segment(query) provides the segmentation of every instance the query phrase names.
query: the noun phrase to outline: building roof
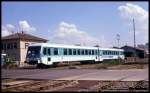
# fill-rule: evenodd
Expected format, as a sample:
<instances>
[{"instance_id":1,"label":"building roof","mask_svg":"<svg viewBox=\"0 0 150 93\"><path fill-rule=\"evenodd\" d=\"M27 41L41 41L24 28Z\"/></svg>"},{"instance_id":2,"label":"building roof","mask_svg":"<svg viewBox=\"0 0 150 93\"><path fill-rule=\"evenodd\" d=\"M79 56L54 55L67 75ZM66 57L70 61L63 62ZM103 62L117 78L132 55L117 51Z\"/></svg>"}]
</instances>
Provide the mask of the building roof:
<instances>
[{"instance_id":1,"label":"building roof","mask_svg":"<svg viewBox=\"0 0 150 93\"><path fill-rule=\"evenodd\" d=\"M14 33L16 34L12 34L8 36L2 37L2 40L10 40L14 39L25 40L31 40L38 41L47 42L48 40L38 37L28 34L24 33Z\"/></svg>"},{"instance_id":2,"label":"building roof","mask_svg":"<svg viewBox=\"0 0 150 93\"><path fill-rule=\"evenodd\" d=\"M136 50L145 51L145 50L141 48L135 47ZM128 45L121 47L122 48L126 47L134 49L134 47L132 46L126 46Z\"/></svg>"}]
</instances>

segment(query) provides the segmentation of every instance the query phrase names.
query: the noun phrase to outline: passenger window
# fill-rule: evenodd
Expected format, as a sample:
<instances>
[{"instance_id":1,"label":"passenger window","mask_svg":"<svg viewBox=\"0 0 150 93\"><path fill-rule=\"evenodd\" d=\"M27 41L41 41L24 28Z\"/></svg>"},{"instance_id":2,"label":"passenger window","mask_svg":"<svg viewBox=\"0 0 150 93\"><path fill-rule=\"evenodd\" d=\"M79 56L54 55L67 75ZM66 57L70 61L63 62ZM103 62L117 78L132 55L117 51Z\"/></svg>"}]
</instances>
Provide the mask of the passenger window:
<instances>
[{"instance_id":1,"label":"passenger window","mask_svg":"<svg viewBox=\"0 0 150 93\"><path fill-rule=\"evenodd\" d=\"M73 49L73 55L76 55L76 49Z\"/></svg>"},{"instance_id":2,"label":"passenger window","mask_svg":"<svg viewBox=\"0 0 150 93\"><path fill-rule=\"evenodd\" d=\"M58 48L54 48L54 55L58 55Z\"/></svg>"},{"instance_id":3,"label":"passenger window","mask_svg":"<svg viewBox=\"0 0 150 93\"><path fill-rule=\"evenodd\" d=\"M46 55L46 48L43 49L43 54Z\"/></svg>"},{"instance_id":4,"label":"passenger window","mask_svg":"<svg viewBox=\"0 0 150 93\"><path fill-rule=\"evenodd\" d=\"M92 55L94 55L94 50L92 50Z\"/></svg>"},{"instance_id":5,"label":"passenger window","mask_svg":"<svg viewBox=\"0 0 150 93\"><path fill-rule=\"evenodd\" d=\"M80 55L80 49L78 49L78 55Z\"/></svg>"},{"instance_id":6,"label":"passenger window","mask_svg":"<svg viewBox=\"0 0 150 93\"><path fill-rule=\"evenodd\" d=\"M67 49L64 49L64 55L67 55Z\"/></svg>"},{"instance_id":7,"label":"passenger window","mask_svg":"<svg viewBox=\"0 0 150 93\"><path fill-rule=\"evenodd\" d=\"M88 55L88 50L85 50L85 54Z\"/></svg>"},{"instance_id":8,"label":"passenger window","mask_svg":"<svg viewBox=\"0 0 150 93\"><path fill-rule=\"evenodd\" d=\"M91 55L91 50L89 50L89 55Z\"/></svg>"},{"instance_id":9,"label":"passenger window","mask_svg":"<svg viewBox=\"0 0 150 93\"><path fill-rule=\"evenodd\" d=\"M84 50L82 50L82 55L84 55Z\"/></svg>"},{"instance_id":10,"label":"passenger window","mask_svg":"<svg viewBox=\"0 0 150 93\"><path fill-rule=\"evenodd\" d=\"M72 49L69 49L69 55L72 55Z\"/></svg>"},{"instance_id":11,"label":"passenger window","mask_svg":"<svg viewBox=\"0 0 150 93\"><path fill-rule=\"evenodd\" d=\"M48 55L51 55L51 51L49 47L48 50Z\"/></svg>"}]
</instances>

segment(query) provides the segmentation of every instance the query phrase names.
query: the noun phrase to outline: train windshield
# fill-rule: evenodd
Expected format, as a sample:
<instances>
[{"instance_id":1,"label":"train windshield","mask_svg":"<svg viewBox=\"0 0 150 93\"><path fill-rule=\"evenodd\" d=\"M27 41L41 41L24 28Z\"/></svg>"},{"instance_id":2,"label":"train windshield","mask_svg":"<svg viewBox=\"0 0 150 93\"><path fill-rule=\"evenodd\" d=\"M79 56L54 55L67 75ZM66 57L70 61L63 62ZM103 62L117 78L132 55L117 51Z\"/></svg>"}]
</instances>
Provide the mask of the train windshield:
<instances>
[{"instance_id":1,"label":"train windshield","mask_svg":"<svg viewBox=\"0 0 150 93\"><path fill-rule=\"evenodd\" d=\"M29 46L28 49L27 53L27 57L39 57L40 56L40 52L41 48L40 46Z\"/></svg>"}]
</instances>

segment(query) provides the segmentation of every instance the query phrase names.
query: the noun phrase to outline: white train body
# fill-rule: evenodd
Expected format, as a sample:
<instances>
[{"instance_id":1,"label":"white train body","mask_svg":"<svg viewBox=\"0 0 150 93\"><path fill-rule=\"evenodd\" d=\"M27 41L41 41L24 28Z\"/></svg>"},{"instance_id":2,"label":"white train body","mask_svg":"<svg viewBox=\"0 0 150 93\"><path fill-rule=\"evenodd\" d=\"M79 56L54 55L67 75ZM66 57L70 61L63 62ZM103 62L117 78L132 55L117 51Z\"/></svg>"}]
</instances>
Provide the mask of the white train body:
<instances>
[{"instance_id":1,"label":"white train body","mask_svg":"<svg viewBox=\"0 0 150 93\"><path fill-rule=\"evenodd\" d=\"M124 59L123 51L122 49L106 48L91 47L83 46L68 45L56 44L42 43L38 43L36 44L30 45L28 48L26 59L26 62L29 64L42 64L40 63L47 65L52 65L54 63L61 62L65 62L72 61L70 62L77 61L96 61L102 61L106 59L118 59L118 57L122 59Z\"/></svg>"}]
</instances>

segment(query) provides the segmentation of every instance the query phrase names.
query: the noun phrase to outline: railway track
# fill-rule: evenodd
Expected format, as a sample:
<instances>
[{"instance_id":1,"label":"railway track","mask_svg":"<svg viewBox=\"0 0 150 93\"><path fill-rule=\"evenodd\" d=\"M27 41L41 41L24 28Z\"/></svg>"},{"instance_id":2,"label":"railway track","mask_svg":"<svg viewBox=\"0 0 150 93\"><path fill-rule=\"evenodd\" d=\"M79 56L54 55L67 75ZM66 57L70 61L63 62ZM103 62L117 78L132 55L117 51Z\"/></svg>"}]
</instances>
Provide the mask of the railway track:
<instances>
[{"instance_id":1,"label":"railway track","mask_svg":"<svg viewBox=\"0 0 150 93\"><path fill-rule=\"evenodd\" d=\"M30 92L35 91L55 91L62 88L67 87L74 85L78 83L79 82L71 80L69 81L64 81L58 80L60 81L50 80L43 80L39 81L32 81L24 83L14 85L10 86L6 86L4 87L3 85L2 90L4 92L11 92L9 91L13 92L17 92L15 91L20 92L28 92L32 91ZM12 81L15 82L15 81L16 80ZM10 80L9 83L11 83Z\"/></svg>"},{"instance_id":2,"label":"railway track","mask_svg":"<svg viewBox=\"0 0 150 93\"><path fill-rule=\"evenodd\" d=\"M86 90L81 90L83 89L77 91L95 91L99 92L102 91L100 92L106 91L104 92L111 91L144 91L142 92L147 91L148 91L149 88L148 81L98 81L99 83L91 87Z\"/></svg>"},{"instance_id":3,"label":"railway track","mask_svg":"<svg viewBox=\"0 0 150 93\"><path fill-rule=\"evenodd\" d=\"M90 81L86 80L88 81L81 80L83 81L73 80L23 80L7 79L2 81L2 92L35 92L42 91L40 92L59 91L76 91L80 92L93 91L98 91L96 92L105 91L148 91L149 86L148 81ZM14 84L16 83L11 84L12 82L21 82L23 83ZM6 83L10 84L9 86ZM24 82L25 81L27 82Z\"/></svg>"}]
</instances>

